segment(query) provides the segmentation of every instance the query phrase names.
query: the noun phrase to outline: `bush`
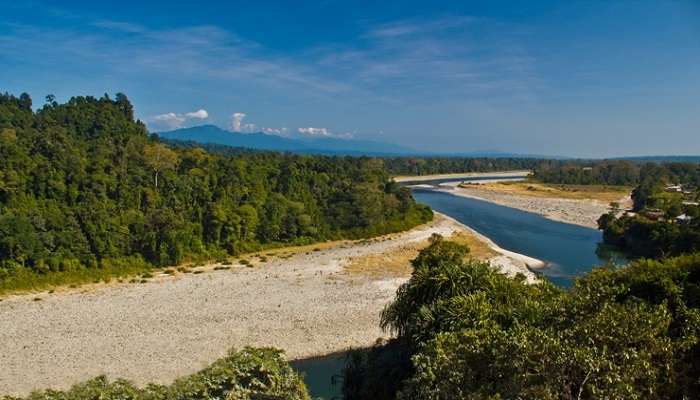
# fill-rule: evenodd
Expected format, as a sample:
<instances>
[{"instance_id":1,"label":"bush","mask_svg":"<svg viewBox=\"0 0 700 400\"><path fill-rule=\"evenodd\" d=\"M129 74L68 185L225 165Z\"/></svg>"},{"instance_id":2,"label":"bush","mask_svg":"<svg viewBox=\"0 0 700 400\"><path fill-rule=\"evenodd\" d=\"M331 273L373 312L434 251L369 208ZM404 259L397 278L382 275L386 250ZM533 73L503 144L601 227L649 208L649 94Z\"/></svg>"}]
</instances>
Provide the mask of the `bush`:
<instances>
[{"instance_id":1,"label":"bush","mask_svg":"<svg viewBox=\"0 0 700 400\"><path fill-rule=\"evenodd\" d=\"M239 352L230 352L228 356L216 361L205 369L187 377L176 380L173 384L167 386L154 384L150 384L140 389L128 381L119 379L111 383L104 375L76 385L66 391L49 390L33 392L25 398L3 397L3 400L91 400L98 399L131 400L214 400L224 399L237 400L271 399L306 400L310 398L302 379L286 362L282 351L271 348L246 348Z\"/></svg>"},{"instance_id":2,"label":"bush","mask_svg":"<svg viewBox=\"0 0 700 400\"><path fill-rule=\"evenodd\" d=\"M355 398L378 399L564 399L577 398L672 399L693 398L700 388L700 254L662 260L639 260L624 268L599 268L577 280L570 290L560 289L547 282L529 285L522 279L511 279L499 273L487 264L463 258L465 251L456 244L441 240L434 240L413 262L414 270L411 279L399 288L395 301L383 312L381 325L399 334L395 342L352 356L345 371L345 391Z\"/></svg>"}]
</instances>

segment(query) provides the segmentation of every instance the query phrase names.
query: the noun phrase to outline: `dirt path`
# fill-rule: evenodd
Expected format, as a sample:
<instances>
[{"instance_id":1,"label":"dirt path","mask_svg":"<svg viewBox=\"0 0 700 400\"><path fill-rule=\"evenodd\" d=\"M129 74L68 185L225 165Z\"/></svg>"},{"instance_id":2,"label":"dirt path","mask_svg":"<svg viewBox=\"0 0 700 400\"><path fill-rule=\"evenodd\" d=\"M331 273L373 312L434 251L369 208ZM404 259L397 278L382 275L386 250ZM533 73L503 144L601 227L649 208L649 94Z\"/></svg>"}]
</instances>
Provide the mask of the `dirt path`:
<instances>
[{"instance_id":1,"label":"dirt path","mask_svg":"<svg viewBox=\"0 0 700 400\"><path fill-rule=\"evenodd\" d=\"M385 334L378 327L380 311L393 298L396 288L407 279L410 268L401 273L383 273L381 266L373 273L355 273L348 268L356 259L372 255L395 252L403 246L425 243L433 232L448 236L455 233L472 234L465 227L448 218L438 215L433 222L404 233L364 241L346 242L306 249L303 253L281 253L252 268L238 265L226 270L211 270L198 274L161 275L146 283L125 284L9 297L0 302L0 393L21 395L38 388L67 388L72 384L101 374L126 378L140 384L148 382L167 382L200 369L223 355L232 347L255 346L274 346L285 350L289 358L301 358L344 350L349 347L369 346ZM525 267L526 258L498 253L496 260L507 271L529 273Z\"/></svg>"}]
</instances>

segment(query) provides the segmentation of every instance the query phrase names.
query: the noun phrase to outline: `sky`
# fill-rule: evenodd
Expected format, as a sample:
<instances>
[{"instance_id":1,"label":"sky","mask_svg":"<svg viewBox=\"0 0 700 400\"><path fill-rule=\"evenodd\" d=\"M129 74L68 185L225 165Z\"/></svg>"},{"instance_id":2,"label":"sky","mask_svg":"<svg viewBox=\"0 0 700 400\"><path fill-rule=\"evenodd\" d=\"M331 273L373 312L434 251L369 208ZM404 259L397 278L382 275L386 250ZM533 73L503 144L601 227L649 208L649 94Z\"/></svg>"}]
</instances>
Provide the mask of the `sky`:
<instances>
[{"instance_id":1,"label":"sky","mask_svg":"<svg viewBox=\"0 0 700 400\"><path fill-rule=\"evenodd\" d=\"M505 1L254 1L0 1L0 91L29 92L38 107L48 93L63 102L72 96L124 92L134 104L137 116L154 132L209 123L240 132L260 131L283 136L341 137L394 143L428 152L462 152L497 151L554 156L597 157L645 155L700 155L700 1L560 1L513 0Z\"/></svg>"}]
</instances>

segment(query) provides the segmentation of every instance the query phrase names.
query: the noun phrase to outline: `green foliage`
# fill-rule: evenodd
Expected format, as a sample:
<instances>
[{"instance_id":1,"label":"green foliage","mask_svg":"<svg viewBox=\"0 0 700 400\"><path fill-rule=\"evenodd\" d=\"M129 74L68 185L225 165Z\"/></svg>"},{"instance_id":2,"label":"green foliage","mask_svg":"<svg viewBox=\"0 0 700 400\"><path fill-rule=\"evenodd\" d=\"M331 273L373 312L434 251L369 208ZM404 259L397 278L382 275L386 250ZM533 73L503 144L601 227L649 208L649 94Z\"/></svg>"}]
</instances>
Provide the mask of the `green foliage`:
<instances>
[{"instance_id":1,"label":"green foliage","mask_svg":"<svg viewBox=\"0 0 700 400\"><path fill-rule=\"evenodd\" d=\"M267 152L241 152L234 155L210 154L200 148L185 146L172 148L149 136L143 123L133 120L133 108L124 94L111 98L75 97L63 105L51 100L36 112L32 112L29 96L16 97L0 94L0 288L24 288L38 282L76 282L80 276L102 276L102 271L113 271L109 260L125 260L133 257L155 266L175 265L184 261L224 257L281 245L304 244L338 238L359 238L403 230L429 220L432 216L430 209L415 203L409 191L391 182L381 160L368 158L305 156Z\"/></svg>"},{"instance_id":2,"label":"green foliage","mask_svg":"<svg viewBox=\"0 0 700 400\"><path fill-rule=\"evenodd\" d=\"M623 250L631 256L655 258L673 256L700 251L700 221L696 218L689 223L679 224L672 220L651 220L643 216L630 216L626 215L616 218L612 214L607 214L598 219L599 226L602 230L605 243L613 245Z\"/></svg>"},{"instance_id":3,"label":"green foliage","mask_svg":"<svg viewBox=\"0 0 700 400\"><path fill-rule=\"evenodd\" d=\"M542 160L533 158L499 158L477 157L392 157L383 159L387 169L392 175L407 175L411 176L471 172L488 172L512 170L530 170L536 168Z\"/></svg>"},{"instance_id":4,"label":"green foliage","mask_svg":"<svg viewBox=\"0 0 700 400\"><path fill-rule=\"evenodd\" d=\"M216 400L220 399L237 400L271 400L275 399L296 400L306 400L310 398L302 379L286 362L281 351L270 348L246 348L239 352L230 352L228 356L218 360L203 370L187 377L176 380L173 384L167 386L151 384L142 389L125 380L108 381L106 377L101 376L77 385L66 391L47 390L33 393L23 399L4 396L4 400L89 400L96 399L119 400Z\"/></svg>"},{"instance_id":5,"label":"green foliage","mask_svg":"<svg viewBox=\"0 0 700 400\"><path fill-rule=\"evenodd\" d=\"M666 183L680 183L700 188L700 164L688 162L666 162L662 163L629 161L625 160L605 160L599 161L577 160L570 161L552 160L540 160L534 170L534 178L544 183L588 185L596 184L601 185L636 186L643 187L638 194L640 202L644 202L645 195L650 191L655 192L657 187Z\"/></svg>"},{"instance_id":6,"label":"green foliage","mask_svg":"<svg viewBox=\"0 0 700 400\"><path fill-rule=\"evenodd\" d=\"M375 346L365 349L356 349L349 352L343 372L343 400L389 400L394 399L404 380L412 376L414 370L411 361L411 351L405 340L397 339L386 341L379 341Z\"/></svg>"},{"instance_id":7,"label":"green foliage","mask_svg":"<svg viewBox=\"0 0 700 400\"><path fill-rule=\"evenodd\" d=\"M639 182L640 170L640 164L628 161L569 161L547 160L542 162L533 170L534 178L544 183L563 184L590 185L594 184L611 185L634 185Z\"/></svg>"},{"instance_id":8,"label":"green foliage","mask_svg":"<svg viewBox=\"0 0 700 400\"><path fill-rule=\"evenodd\" d=\"M598 222L599 227L603 232L605 242L620 248L632 256L651 257L665 257L700 251L700 211L700 207L693 205L691 200L697 199L700 180L700 165L675 163L662 165L652 164L644 165L641 169L641 181L632 194L634 209L639 215L626 214L618 218L612 213L601 216ZM683 183L685 193L667 192L664 189L669 182ZM683 213L692 218L680 223L674 219ZM684 200L690 200L689 204L684 204Z\"/></svg>"},{"instance_id":9,"label":"green foliage","mask_svg":"<svg viewBox=\"0 0 700 400\"><path fill-rule=\"evenodd\" d=\"M600 268L581 278L567 291L545 282L528 286L522 279L510 279L483 263L453 256L454 245L439 240L423 251L410 280L400 288L396 299L384 312L381 323L399 334L395 344L383 345L355 356L348 364L344 391L355 398L378 399L588 399L611 398L641 399L693 398L700 385L700 254L657 261L641 259L622 269ZM392 375L401 377L401 382L389 384L393 394L377 388ZM389 372L381 373L378 365L390 365ZM406 350L411 354L409 365L405 355Z\"/></svg>"}]
</instances>

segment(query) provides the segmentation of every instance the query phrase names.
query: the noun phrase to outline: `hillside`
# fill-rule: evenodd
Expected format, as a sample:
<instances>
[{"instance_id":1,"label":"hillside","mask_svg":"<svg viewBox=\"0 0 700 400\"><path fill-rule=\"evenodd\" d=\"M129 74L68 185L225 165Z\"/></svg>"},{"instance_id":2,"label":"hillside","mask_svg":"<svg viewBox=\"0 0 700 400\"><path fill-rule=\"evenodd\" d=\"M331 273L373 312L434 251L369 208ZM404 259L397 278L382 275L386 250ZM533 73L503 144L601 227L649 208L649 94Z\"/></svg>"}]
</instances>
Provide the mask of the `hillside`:
<instances>
[{"instance_id":1,"label":"hillside","mask_svg":"<svg viewBox=\"0 0 700 400\"><path fill-rule=\"evenodd\" d=\"M392 183L380 160L254 152L231 156L210 154L200 148L170 148L148 134L143 124L134 120L132 105L123 93L111 98L75 97L63 105L51 101L34 113L29 95L16 96L0 94L0 291L44 286L55 283L91 281L112 274L123 274L137 268L178 264L186 260L221 257L281 244L300 244L339 238L355 238L401 230L425 221L431 217L430 209L415 204L409 191Z\"/></svg>"}]
</instances>

